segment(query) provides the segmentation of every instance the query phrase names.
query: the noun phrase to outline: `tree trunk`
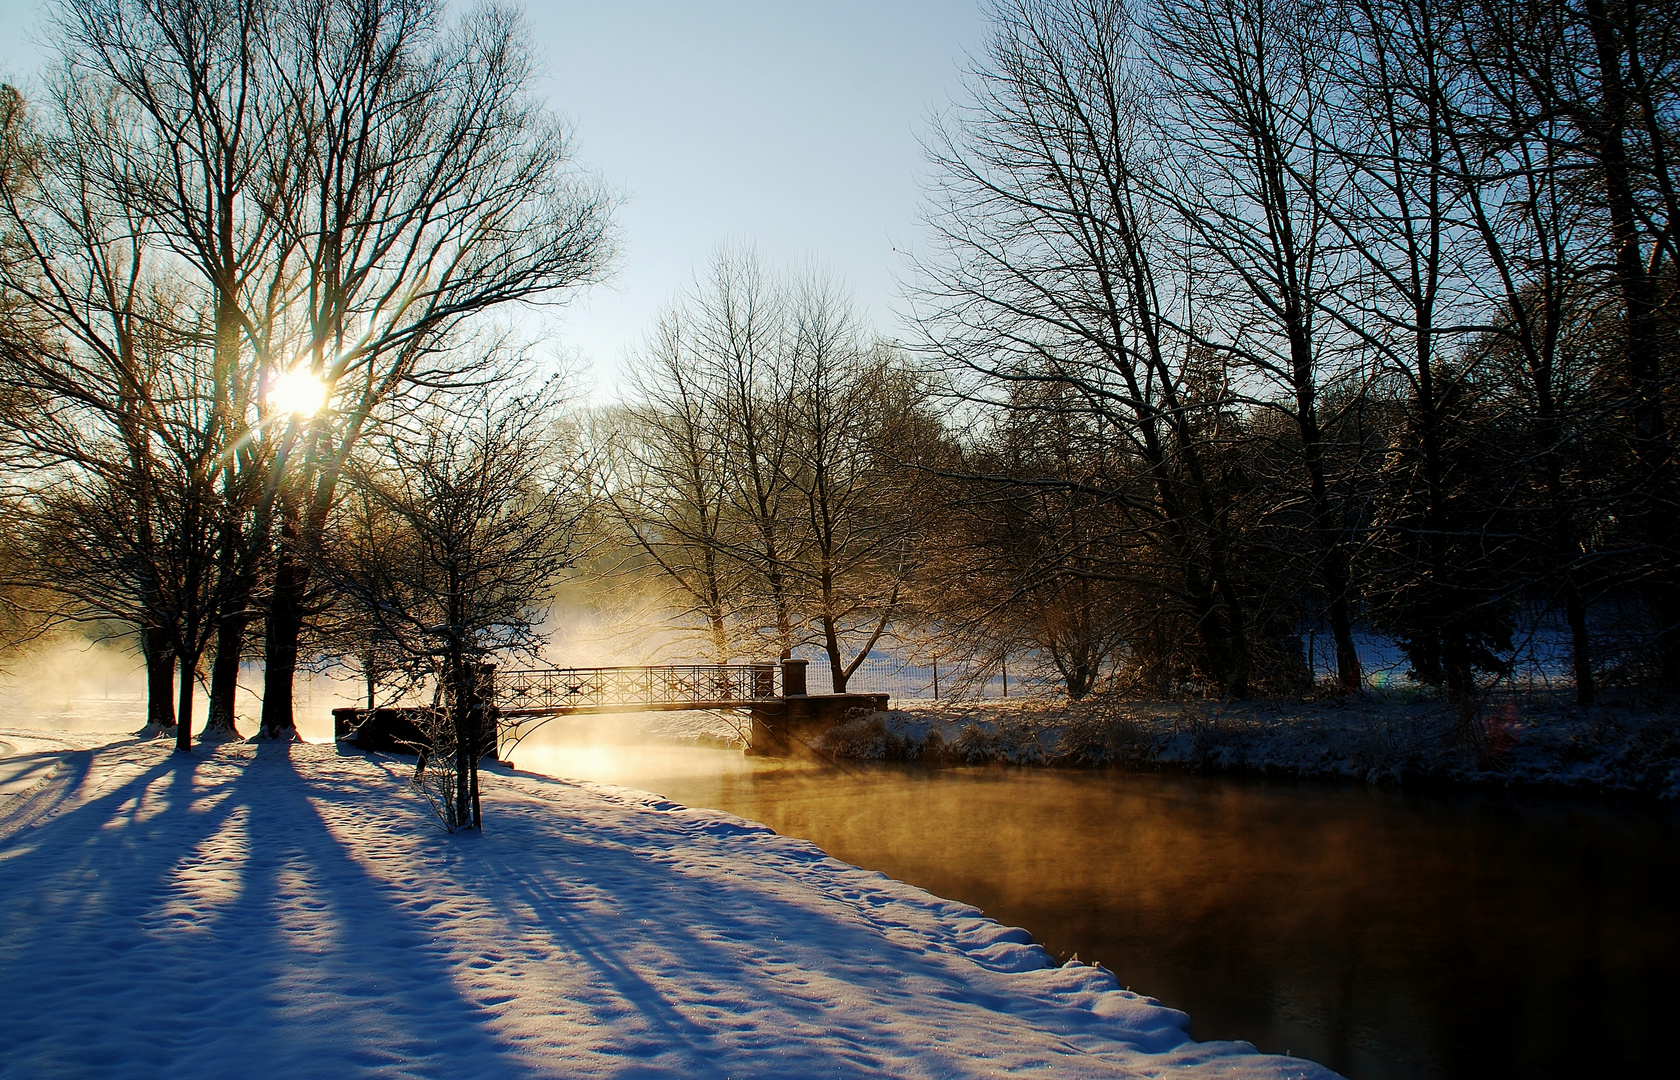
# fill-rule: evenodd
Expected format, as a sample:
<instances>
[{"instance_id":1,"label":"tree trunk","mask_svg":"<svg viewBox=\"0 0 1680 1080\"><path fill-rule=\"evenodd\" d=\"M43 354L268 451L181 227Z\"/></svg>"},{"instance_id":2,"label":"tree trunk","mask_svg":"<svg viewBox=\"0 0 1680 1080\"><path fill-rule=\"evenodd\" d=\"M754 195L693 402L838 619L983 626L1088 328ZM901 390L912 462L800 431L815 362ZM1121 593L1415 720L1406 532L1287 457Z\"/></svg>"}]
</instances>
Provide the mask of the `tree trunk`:
<instances>
[{"instance_id":1,"label":"tree trunk","mask_svg":"<svg viewBox=\"0 0 1680 1080\"><path fill-rule=\"evenodd\" d=\"M1307 473L1312 517L1319 549L1321 582L1327 595L1329 616L1336 653L1338 685L1343 694L1359 693L1363 686L1362 668L1351 633L1352 620L1348 601L1349 581L1347 552L1330 501L1323 461L1323 437L1316 413L1316 394L1312 377L1311 347L1301 323L1302 319L1291 304L1291 342L1298 428L1303 445L1303 463Z\"/></svg>"},{"instance_id":2,"label":"tree trunk","mask_svg":"<svg viewBox=\"0 0 1680 1080\"><path fill-rule=\"evenodd\" d=\"M179 687L179 699L176 718L176 752L191 752L192 706L194 687L194 665L182 657Z\"/></svg>"},{"instance_id":3,"label":"tree trunk","mask_svg":"<svg viewBox=\"0 0 1680 1080\"><path fill-rule=\"evenodd\" d=\"M204 737L206 741L224 741L236 737L235 713L237 689L244 635L244 625L242 619L225 617L217 629L217 642L211 666L210 695ZM230 606L243 609L242 599L236 599Z\"/></svg>"},{"instance_id":4,"label":"tree trunk","mask_svg":"<svg viewBox=\"0 0 1680 1080\"><path fill-rule=\"evenodd\" d=\"M715 534L710 534L704 545L702 557L705 588L706 617L709 625L715 662L721 664L728 663L730 656L729 638L722 586L719 579L718 558Z\"/></svg>"},{"instance_id":5,"label":"tree trunk","mask_svg":"<svg viewBox=\"0 0 1680 1080\"><path fill-rule=\"evenodd\" d=\"M1226 626L1226 639L1230 644L1228 674L1225 681L1225 692L1231 698L1245 698L1250 694L1253 669L1252 656L1249 646L1243 606L1229 575L1221 568L1219 590Z\"/></svg>"},{"instance_id":6,"label":"tree trunk","mask_svg":"<svg viewBox=\"0 0 1680 1080\"><path fill-rule=\"evenodd\" d=\"M283 549L277 564L273 592L267 615L265 641L264 693L259 738L289 741L297 740L293 703L299 644L304 621L304 600L307 583L307 570L291 551Z\"/></svg>"},{"instance_id":7,"label":"tree trunk","mask_svg":"<svg viewBox=\"0 0 1680 1080\"><path fill-rule=\"evenodd\" d=\"M250 572L240 571L237 575L224 603L221 621L218 625L214 658L212 662L207 721L205 731L206 737L232 739L238 735L235 722L239 674L247 628L245 613L250 604L252 581ZM239 557L231 539L226 539L222 555L224 568L228 567ZM225 568L224 573L235 573Z\"/></svg>"},{"instance_id":8,"label":"tree trunk","mask_svg":"<svg viewBox=\"0 0 1680 1080\"><path fill-rule=\"evenodd\" d=\"M482 831L482 825L479 784L479 754L476 746L469 758L470 776L470 792L471 822L472 828L478 831ZM475 712L475 726L481 726L481 717Z\"/></svg>"},{"instance_id":9,"label":"tree trunk","mask_svg":"<svg viewBox=\"0 0 1680 1080\"><path fill-rule=\"evenodd\" d=\"M1556 452L1548 450L1546 457L1547 482L1553 516L1553 558L1562 575L1562 589L1566 620L1571 632L1572 659L1579 705L1590 706L1596 701L1596 684L1592 668L1592 646L1586 618L1586 603L1571 565L1576 554L1575 532L1566 501L1561 462ZM1548 445L1556 446L1555 425L1548 424Z\"/></svg>"},{"instance_id":10,"label":"tree trunk","mask_svg":"<svg viewBox=\"0 0 1680 1080\"><path fill-rule=\"evenodd\" d=\"M822 619L825 649L831 665L831 689L833 693L842 694L847 692L848 678L841 651L836 624L831 615L823 614Z\"/></svg>"},{"instance_id":11,"label":"tree trunk","mask_svg":"<svg viewBox=\"0 0 1680 1080\"><path fill-rule=\"evenodd\" d=\"M465 707L458 701L455 712L456 740L456 802L454 818L458 827L468 826L471 822L471 805L472 739L470 716Z\"/></svg>"},{"instance_id":12,"label":"tree trunk","mask_svg":"<svg viewBox=\"0 0 1680 1080\"><path fill-rule=\"evenodd\" d=\"M1094 687L1098 672L1098 661L1091 655L1090 650L1076 647L1065 651L1052 648L1052 659L1063 678L1070 700L1079 701L1088 696ZM1007 667L1004 671L1004 696L1007 697Z\"/></svg>"},{"instance_id":13,"label":"tree trunk","mask_svg":"<svg viewBox=\"0 0 1680 1080\"><path fill-rule=\"evenodd\" d=\"M1333 596L1329 605L1329 615L1332 633L1337 652L1338 684L1343 693L1356 693L1363 690L1364 683L1362 667L1352 635L1352 618L1346 595L1347 584L1345 575L1327 575L1327 581L1333 589L1340 585L1341 595Z\"/></svg>"},{"instance_id":14,"label":"tree trunk","mask_svg":"<svg viewBox=\"0 0 1680 1080\"><path fill-rule=\"evenodd\" d=\"M142 649L147 669L147 725L160 734L171 732L176 726L174 695L174 674L177 660L169 647L164 632L158 629L147 629L141 632Z\"/></svg>"},{"instance_id":15,"label":"tree trunk","mask_svg":"<svg viewBox=\"0 0 1680 1080\"><path fill-rule=\"evenodd\" d=\"M1624 361L1631 398L1630 417L1640 482L1633 513L1636 531L1651 552L1665 552L1675 533L1671 446L1663 401L1662 334L1658 284L1647 270L1642 250L1639 200L1626 144L1625 129L1633 119L1631 94L1624 80L1622 26L1613 20L1603 0L1586 0L1585 9L1597 56L1601 119L1581 125L1595 145L1603 176L1618 289L1624 304ZM1658 553L1653 583L1645 589L1656 609L1658 666L1665 684L1680 684L1680 586L1673 580L1672 560Z\"/></svg>"},{"instance_id":16,"label":"tree trunk","mask_svg":"<svg viewBox=\"0 0 1680 1080\"><path fill-rule=\"evenodd\" d=\"M1212 591L1200 573L1188 567L1184 573L1186 598L1192 618L1203 666L1203 676L1217 683L1222 689L1227 691L1232 669L1230 642L1226 636L1224 622Z\"/></svg>"},{"instance_id":17,"label":"tree trunk","mask_svg":"<svg viewBox=\"0 0 1680 1080\"><path fill-rule=\"evenodd\" d=\"M1192 435L1180 421L1172 428L1179 457L1187 463L1191 489L1183 500L1162 439L1151 421L1139 425L1144 441L1144 457L1150 472L1161 517L1163 540L1179 565L1177 571L1193 621L1202 662L1202 677L1216 681L1226 696L1245 697L1248 689L1247 651L1241 612L1220 561L1213 503ZM1208 550L1199 551L1191 527L1197 527ZM1200 521L1186 509L1186 502L1199 506L1202 512ZM1128 388L1141 399L1136 380L1128 377ZM1221 596L1233 603L1221 611ZM1176 410L1176 400L1168 403Z\"/></svg>"},{"instance_id":18,"label":"tree trunk","mask_svg":"<svg viewBox=\"0 0 1680 1080\"><path fill-rule=\"evenodd\" d=\"M1437 636L1448 700L1456 706L1460 737L1465 743L1476 743L1474 693L1476 688L1468 635L1462 621L1463 613L1452 585L1459 576L1450 568L1446 551L1447 523L1445 465L1442 455L1442 417L1427 342L1420 346L1419 382L1416 404L1424 462L1425 503L1421 533L1426 550L1424 564L1433 589L1432 614L1439 621L1429 631Z\"/></svg>"},{"instance_id":19,"label":"tree trunk","mask_svg":"<svg viewBox=\"0 0 1680 1080\"><path fill-rule=\"evenodd\" d=\"M776 620L779 649L779 659L790 659L792 655L792 617L783 570L773 531L767 528L764 532L765 538L766 578L771 591Z\"/></svg>"},{"instance_id":20,"label":"tree trunk","mask_svg":"<svg viewBox=\"0 0 1680 1080\"><path fill-rule=\"evenodd\" d=\"M1586 618L1586 605L1579 589L1571 576L1566 573L1564 596L1566 618L1571 632L1573 665L1577 691L1577 703L1585 707L1596 703L1596 684L1591 661L1591 644Z\"/></svg>"},{"instance_id":21,"label":"tree trunk","mask_svg":"<svg viewBox=\"0 0 1680 1080\"><path fill-rule=\"evenodd\" d=\"M473 711L473 680L467 672L465 662L458 656L451 659L451 681L454 689L453 716L456 746L455 779L456 783L454 821L459 828L471 824L472 781L473 764L476 758L475 750L476 732L472 731Z\"/></svg>"}]
</instances>

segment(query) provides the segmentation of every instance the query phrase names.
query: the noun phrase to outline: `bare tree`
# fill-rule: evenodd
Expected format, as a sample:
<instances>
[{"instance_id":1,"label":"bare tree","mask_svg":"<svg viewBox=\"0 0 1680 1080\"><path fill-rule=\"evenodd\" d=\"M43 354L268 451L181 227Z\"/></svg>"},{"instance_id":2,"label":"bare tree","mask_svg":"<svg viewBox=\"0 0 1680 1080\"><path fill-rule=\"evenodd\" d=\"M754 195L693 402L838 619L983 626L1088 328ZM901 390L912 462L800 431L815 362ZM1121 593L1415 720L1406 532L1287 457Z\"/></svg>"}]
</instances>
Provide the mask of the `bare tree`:
<instances>
[{"instance_id":1,"label":"bare tree","mask_svg":"<svg viewBox=\"0 0 1680 1080\"><path fill-rule=\"evenodd\" d=\"M223 521L214 483L227 429L219 420L202 302L157 244L160 224L123 195L144 162L126 136L134 114L123 103L65 77L54 83L48 123L32 129L14 114L5 133L9 143L29 143L0 188L0 208L13 245L3 268L5 290L24 305L39 331L36 348L8 350L0 375L11 405L6 441L36 473L29 497L31 529L45 538L36 561L43 582L72 599L71 617L125 621L139 631L148 663L151 721L157 729L174 728L183 751L191 735L191 681L224 607L226 582L211 555ZM170 673L178 659L182 672L179 713L169 706Z\"/></svg>"},{"instance_id":2,"label":"bare tree","mask_svg":"<svg viewBox=\"0 0 1680 1080\"><path fill-rule=\"evenodd\" d=\"M1126 466L1115 458L1125 452L1099 418L1065 407L1057 387L1023 385L1015 389L1015 399L982 436L953 447L937 474L943 482L928 492L940 503L941 526L922 537L918 587L939 641L960 655L979 659L978 672L988 677L1010 651L1046 657L1073 700L1093 691L1107 666L1126 652L1151 691L1168 692L1175 680L1163 674L1173 652L1148 649L1153 627L1137 595L1160 591L1157 583L1115 581L1115 549L1129 534L1109 493ZM1140 570L1149 560L1135 559Z\"/></svg>"},{"instance_id":3,"label":"bare tree","mask_svg":"<svg viewBox=\"0 0 1680 1080\"><path fill-rule=\"evenodd\" d=\"M754 640L765 640L783 658L790 657L797 641L791 564L799 558L802 533L791 527L796 520L796 494L790 490L792 424L791 347L784 291L771 278L756 251L726 249L715 258L710 275L696 298L698 346L702 374L723 423L725 452L732 463L732 482L728 488L729 516L741 526L729 550L750 572L743 598L746 628Z\"/></svg>"},{"instance_id":4,"label":"bare tree","mask_svg":"<svg viewBox=\"0 0 1680 1080\"><path fill-rule=\"evenodd\" d=\"M434 0L200 0L164 5L145 0L70 0L62 19L65 51L80 78L122 94L139 116L136 159L153 166L125 195L145 208L214 298L218 406L236 451L223 463L224 496L241 528L227 535L224 560L253 588L260 559L274 557L266 612L263 736L293 738L292 685L300 636L309 610L311 556L334 502L346 459L383 403L414 388L469 381L455 361L475 315L498 304L546 297L596 275L606 255L606 200L572 169L564 132L530 97L530 58L517 17L486 8L449 20ZM269 406L270 388L301 373L322 383L332 407L305 418ZM248 606L223 619L214 699L229 706Z\"/></svg>"},{"instance_id":5,"label":"bare tree","mask_svg":"<svg viewBox=\"0 0 1680 1080\"><path fill-rule=\"evenodd\" d=\"M994 6L995 32L985 63L970 80L970 99L931 137L929 151L939 174L929 223L936 239L933 252L919 262L920 318L928 347L967 375L967 397L1007 408L1006 388L1028 382L1066 387L1076 407L1107 418L1142 462L1153 489L1112 488L1108 496L1126 507L1150 543L1132 546L1162 556L1171 567L1163 598L1183 612L1195 638L1202 677L1226 694L1247 694L1254 676L1249 607L1233 556L1229 506L1209 463L1207 438L1184 391L1183 364L1189 359L1182 231L1150 195L1161 183L1149 134L1149 99L1136 62L1135 28L1126 5L1115 0L1007 0ZM1110 572L1121 577L1136 573L1118 561Z\"/></svg>"},{"instance_id":6,"label":"bare tree","mask_svg":"<svg viewBox=\"0 0 1680 1080\"><path fill-rule=\"evenodd\" d=\"M1466 172L1492 173L1490 202L1503 193L1516 212L1487 250L1505 294L1498 331L1523 358L1545 442L1540 464L1552 513L1552 545L1574 646L1577 689L1584 703L1593 700L1593 677L1583 594L1580 529L1569 520L1568 506L1582 501L1567 479L1565 372L1558 351L1572 324L1604 323L1588 309L1597 301L1610 301L1619 322L1618 400L1605 403L1622 418L1622 436L1633 462L1611 495L1619 528L1599 531L1602 561L1620 562L1622 580L1635 581L1656 615L1656 663L1667 683L1680 676L1680 589L1673 539L1680 508L1667 397L1674 386L1680 268L1680 83L1680 23L1670 5L1642 2L1493 0L1467 5L1467 31L1457 49L1476 79L1475 137L1463 154ZM1502 150L1503 175L1487 168L1489 146Z\"/></svg>"},{"instance_id":7,"label":"bare tree","mask_svg":"<svg viewBox=\"0 0 1680 1080\"><path fill-rule=\"evenodd\" d=\"M813 274L799 280L773 277L751 251L724 251L695 290L663 317L636 370L638 400L626 414L613 499L635 557L629 566L669 585L669 605L678 620L699 617L715 657L765 642L786 658L799 645L814 644L829 657L833 688L840 691L901 610L904 584L911 570L916 505L907 497L902 461L935 424L923 408L921 389L892 349L875 340L836 285Z\"/></svg>"},{"instance_id":8,"label":"bare tree","mask_svg":"<svg viewBox=\"0 0 1680 1080\"><path fill-rule=\"evenodd\" d=\"M1369 350L1375 362L1400 381L1410 402L1406 430L1395 450L1407 463L1389 476L1405 478L1404 513L1388 520L1405 523L1376 537L1379 543L1402 543L1415 567L1406 577L1407 588L1389 589L1389 621L1416 659L1414 670L1441 673L1470 735L1479 641L1502 632L1500 603L1457 549L1467 522L1451 492L1453 417L1463 415L1465 368L1449 363L1451 342L1464 340L1483 317L1465 256L1472 239L1461 218L1460 187L1454 185L1445 128L1459 72L1443 47L1452 16L1431 0L1398 0L1393 4L1366 4L1351 11L1353 46L1341 62L1350 89L1341 100L1336 156L1348 175L1337 200L1325 200L1338 230L1362 266L1343 280L1332 315Z\"/></svg>"},{"instance_id":9,"label":"bare tree","mask_svg":"<svg viewBox=\"0 0 1680 1080\"><path fill-rule=\"evenodd\" d=\"M1603 404L1592 390L1593 373L1605 367L1591 339L1603 337L1591 240L1595 214L1583 203L1574 168L1555 153L1567 121L1556 115L1542 117L1530 109L1523 75L1484 57L1486 27L1473 8L1463 33L1447 45L1469 73L1468 85L1447 102L1444 130L1466 217L1481 245L1479 278L1487 307L1497 315L1470 352L1499 373L1491 382L1509 403L1523 436L1517 443L1535 475L1542 523L1536 545L1546 553L1537 574L1554 605L1562 608L1570 636L1577 702L1588 706L1596 700L1593 646L1587 616L1589 592L1610 576L1593 569L1583 543L1587 534L1608 535L1602 516L1595 526L1593 504L1605 504L1587 450Z\"/></svg>"},{"instance_id":10,"label":"bare tree","mask_svg":"<svg viewBox=\"0 0 1680 1080\"><path fill-rule=\"evenodd\" d=\"M413 385L460 381L453 350L476 314L501 304L546 298L598 276L606 258L607 199L574 170L564 129L530 96L531 56L518 18L500 9L482 8L448 24L436 0L386 0L375 5L319 0L286 10L278 65L286 110L298 126L304 182L278 213L304 269L303 305L309 333L302 364L327 387L334 407L315 416L279 490L279 549L265 641L264 737L293 737L292 680L306 612L310 556L332 507L345 462L380 404Z\"/></svg>"},{"instance_id":11,"label":"bare tree","mask_svg":"<svg viewBox=\"0 0 1680 1080\"><path fill-rule=\"evenodd\" d=\"M152 243L208 294L213 362L215 440L230 449L215 461L216 482L228 512L222 515L218 573L229 582L228 602L218 621L207 736L232 738L238 669L259 569L266 548L265 479L276 455L273 438L296 439L285 418L263 416L263 388L286 363L285 320L297 283L284 236L272 211L300 173L291 155L297 143L283 104L272 91L271 64L260 43L274 40L279 5L271 0L68 0L57 11L64 80L120 106L126 121L122 144L105 147L114 199L156 224Z\"/></svg>"},{"instance_id":12,"label":"bare tree","mask_svg":"<svg viewBox=\"0 0 1680 1080\"><path fill-rule=\"evenodd\" d=\"M451 756L454 787L441 808L447 828L482 828L477 767L494 703L484 699L483 666L492 656L535 652L552 590L581 551L578 530L592 506L586 469L556 418L552 388L522 396L491 387L463 401L433 402L410 417L405 430L381 430L352 464L357 499L348 506L323 564L328 576L402 654L411 672L437 668L441 698L449 708L444 743Z\"/></svg>"},{"instance_id":13,"label":"bare tree","mask_svg":"<svg viewBox=\"0 0 1680 1080\"><path fill-rule=\"evenodd\" d=\"M699 353L688 311L678 306L662 316L645 349L634 359L631 378L635 400L621 416L613 447L616 464L608 494L632 553L623 570L636 578L653 577L667 586L662 604L682 627L697 619L715 663L726 663L734 653L747 570L739 555L738 523L728 512L739 463L729 454L728 425L712 368Z\"/></svg>"},{"instance_id":14,"label":"bare tree","mask_svg":"<svg viewBox=\"0 0 1680 1080\"><path fill-rule=\"evenodd\" d=\"M845 693L848 680L882 638L899 608L912 568L915 532L922 518L905 465L913 464L922 404L920 390L891 348L871 341L854 308L833 282L811 275L792 297L788 399L791 440L784 467L789 491L798 495L802 520L789 530L804 538L790 563L800 608L828 659L834 693Z\"/></svg>"},{"instance_id":15,"label":"bare tree","mask_svg":"<svg viewBox=\"0 0 1680 1080\"><path fill-rule=\"evenodd\" d=\"M1329 143L1340 27L1333 9L1319 3L1260 0L1215 0L1211 3L1160 4L1150 38L1163 109L1161 139L1176 168L1157 195L1184 220L1193 262L1206 268L1189 334L1202 346L1229 352L1244 376L1257 377L1259 386L1241 388L1260 406L1289 416L1316 557L1313 562L1335 646L1338 682L1345 693L1361 690L1364 676L1353 638L1352 537L1329 470L1320 384L1335 375L1334 325L1319 309L1334 301L1334 278L1341 270L1337 237L1325 208L1338 179Z\"/></svg>"},{"instance_id":16,"label":"bare tree","mask_svg":"<svg viewBox=\"0 0 1680 1080\"><path fill-rule=\"evenodd\" d=\"M23 511L30 493L29 483L19 481L26 475L30 457L8 440L0 440L0 523L0 660L29 647L45 630L50 621L45 611L52 605L29 584L30 556L23 538ZM49 348L49 330L28 304L6 284L28 258L12 227L0 218L0 337L0 364L8 368ZM30 183L19 175L33 171L38 150L25 135L26 110L22 95L11 85L0 84L0 188L11 193ZM28 395L0 380L0 423L11 426L27 409Z\"/></svg>"}]
</instances>

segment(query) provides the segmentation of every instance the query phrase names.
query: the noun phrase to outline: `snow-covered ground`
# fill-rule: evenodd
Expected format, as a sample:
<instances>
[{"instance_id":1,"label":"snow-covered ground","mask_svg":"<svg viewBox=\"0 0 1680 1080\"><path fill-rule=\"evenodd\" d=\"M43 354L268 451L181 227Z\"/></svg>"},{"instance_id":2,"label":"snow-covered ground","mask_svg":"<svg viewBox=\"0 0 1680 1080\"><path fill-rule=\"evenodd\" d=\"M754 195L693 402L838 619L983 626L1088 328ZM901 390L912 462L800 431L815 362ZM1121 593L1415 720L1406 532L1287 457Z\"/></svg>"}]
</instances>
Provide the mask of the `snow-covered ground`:
<instances>
[{"instance_id":1,"label":"snow-covered ground","mask_svg":"<svg viewBox=\"0 0 1680 1080\"><path fill-rule=\"evenodd\" d=\"M27 740L19 739L27 749L21 748L13 743L0 740L0 799L24 793L43 781L61 763L62 755L50 746L38 747Z\"/></svg>"},{"instance_id":2,"label":"snow-covered ground","mask_svg":"<svg viewBox=\"0 0 1680 1080\"><path fill-rule=\"evenodd\" d=\"M1350 701L1161 702L1099 697L1077 703L1048 698L954 702L896 701L893 711L862 716L819 739L818 747L837 756L870 759L1175 768L1391 783L1416 781L1625 794L1680 801L1680 712L1635 705L1606 705L1582 710L1547 692L1511 694L1482 706L1481 746L1466 746L1459 737L1455 713L1439 700L1409 693L1376 693Z\"/></svg>"},{"instance_id":3,"label":"snow-covered ground","mask_svg":"<svg viewBox=\"0 0 1680 1080\"><path fill-rule=\"evenodd\" d=\"M6 729L9 758L34 757L26 786L0 799L0 1074L8 1076L270 1076L604 1077L1051 1076L1330 1077L1310 1062L1258 1055L1246 1044L1189 1041L1183 1014L1122 990L1103 968L1054 965L1024 932L994 924L974 909L831 859L812 846L723 813L690 809L632 790L497 771L486 774L484 835L444 835L405 785L410 763L318 745L232 744L177 757L167 745Z\"/></svg>"}]
</instances>

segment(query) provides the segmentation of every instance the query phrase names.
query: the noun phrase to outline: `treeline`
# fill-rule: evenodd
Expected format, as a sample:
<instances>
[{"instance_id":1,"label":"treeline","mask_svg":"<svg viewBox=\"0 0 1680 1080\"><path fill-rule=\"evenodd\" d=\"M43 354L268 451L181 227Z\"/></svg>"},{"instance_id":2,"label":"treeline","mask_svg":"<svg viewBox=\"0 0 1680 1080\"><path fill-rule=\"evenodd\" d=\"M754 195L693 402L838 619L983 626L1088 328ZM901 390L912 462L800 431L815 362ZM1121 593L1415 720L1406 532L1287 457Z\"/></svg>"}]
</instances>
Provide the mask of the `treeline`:
<instances>
[{"instance_id":1,"label":"treeline","mask_svg":"<svg viewBox=\"0 0 1680 1080\"><path fill-rule=\"evenodd\" d=\"M239 662L264 660L263 734L286 738L299 660L339 654L376 681L427 675L464 718L487 656L534 645L533 625L563 566L584 558L595 584L624 584L671 653L720 660L820 652L838 690L880 646L998 666L1011 655L1040 659L1076 698L1103 686L1164 695L1299 692L1313 681L1302 632L1323 626L1343 691L1364 685L1355 633L1367 627L1401 643L1417 678L1442 687L1469 724L1478 692L1537 626L1560 626L1583 704L1609 684L1664 688L1680 683L1680 495L1674 457L1680 13L1661 3L1390 0L1001 0L962 97L928 132L927 230L909 280L910 333L887 341L822 274L771 271L751 251L727 250L646 336L623 404L568 427L485 316L516 300L550 298L598 274L607 255L607 202L572 167L562 132L532 98L518 21L490 8L453 18L422 0L71 0L61 7L58 66L35 101L8 90L0 104L0 394L6 466L0 630L23 633L39 613L130 627L147 655L154 723L188 734L191 679L208 666L211 732L231 732Z\"/></svg>"},{"instance_id":2,"label":"treeline","mask_svg":"<svg viewBox=\"0 0 1680 1080\"><path fill-rule=\"evenodd\" d=\"M653 584L651 610L640 621L681 640L696 630L700 650L716 663L740 656L788 656L801 645L825 654L837 693L885 635L901 636L915 607L917 541L925 518L926 479L908 467L921 444L938 444L944 433L922 385L895 347L873 335L844 291L818 273L775 274L750 249L720 253L694 291L667 311L631 363L630 404L606 418L604 491L612 512L609 555L598 561L605 578Z\"/></svg>"},{"instance_id":3,"label":"treeline","mask_svg":"<svg viewBox=\"0 0 1680 1080\"><path fill-rule=\"evenodd\" d=\"M1131 5L1090 0L998 4L994 38L962 104L933 135L935 247L921 260L920 312L927 346L954 374L952 387L996 417L969 452L1004 512L986 516L976 566L1043 590L1074 590L1051 614L1105 628L1137 683L1158 690L1193 684L1230 695L1303 683L1299 628L1321 616L1334 642L1341 685L1361 683L1352 628L1363 620L1401 643L1415 673L1466 706L1481 674L1501 671L1520 611L1539 604L1568 627L1577 694L1590 703L1601 678L1671 686L1680 672L1671 401L1676 350L1676 136L1680 131L1680 11L1658 3L1397 0L1305 3L1222 0ZM1591 612L1609 597L1636 623L1633 648L1597 652Z\"/></svg>"},{"instance_id":4,"label":"treeline","mask_svg":"<svg viewBox=\"0 0 1680 1080\"><path fill-rule=\"evenodd\" d=\"M1476 688L1510 661L1514 632L1551 618L1566 631L1580 701L1608 682L1668 687L1680 679L1680 575L1673 438L1680 10L1657 2L1002 0L965 94L926 138L935 173L912 293L916 333L905 348L848 343L841 370L815 359L825 304L809 290L772 302L733 258L668 318L645 356L620 511L636 549L720 656L754 645L820 644L843 676L884 625L927 650L987 659L1023 649L1050 660L1076 697L1112 675L1139 691L1242 695L1308 686L1303 627L1325 626L1344 690L1363 685L1354 630L1367 625L1400 642L1418 679L1441 685L1467 716ZM850 558L828 540L827 460L859 494ZM850 653L835 642L843 610L855 632ZM1594 616L1614 608L1613 638Z\"/></svg>"},{"instance_id":5,"label":"treeline","mask_svg":"<svg viewBox=\"0 0 1680 1080\"><path fill-rule=\"evenodd\" d=\"M194 682L208 684L207 738L232 737L241 661L262 659L261 736L294 739L293 686L299 663L332 650L426 667L463 712L485 651L520 641L529 598L507 599L508 581L536 590L566 563L579 512L553 495L576 486L575 461L553 448L552 411L513 396L524 364L491 316L516 301L553 299L600 274L608 255L608 200L574 165L563 127L534 97L532 60L519 18L495 6L449 11L440 0L64 0L51 13L55 51L33 96L0 88L0 443L5 465L4 576L14 629L69 619L132 632L146 657L150 723L189 745ZM470 821L464 801L446 809Z\"/></svg>"}]
</instances>

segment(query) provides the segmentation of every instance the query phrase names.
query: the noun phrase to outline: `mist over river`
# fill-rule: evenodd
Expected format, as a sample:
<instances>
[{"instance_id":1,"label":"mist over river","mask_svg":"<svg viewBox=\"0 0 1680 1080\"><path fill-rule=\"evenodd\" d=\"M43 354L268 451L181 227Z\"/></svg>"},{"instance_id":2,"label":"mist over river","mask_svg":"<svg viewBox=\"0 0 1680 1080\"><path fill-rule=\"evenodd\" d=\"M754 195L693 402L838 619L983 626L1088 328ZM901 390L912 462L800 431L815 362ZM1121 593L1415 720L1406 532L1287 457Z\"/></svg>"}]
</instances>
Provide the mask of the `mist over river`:
<instances>
[{"instance_id":1,"label":"mist over river","mask_svg":"<svg viewBox=\"0 0 1680 1080\"><path fill-rule=\"evenodd\" d=\"M1196 1038L1238 1039L1317 1060L1357 1080L1396 1077L1560 1077L1668 1074L1675 1052L1670 1033L1680 998L1680 824L1675 813L1627 806L1484 794L1420 794L1346 786L1005 767L927 769L848 763L843 767L749 757L734 749L602 742L603 723L551 723L512 754L519 769L646 788L688 805L722 809L811 841L838 858L980 907L1000 922L1025 927L1055 956L1105 964L1127 986L1187 1012Z\"/></svg>"}]
</instances>

